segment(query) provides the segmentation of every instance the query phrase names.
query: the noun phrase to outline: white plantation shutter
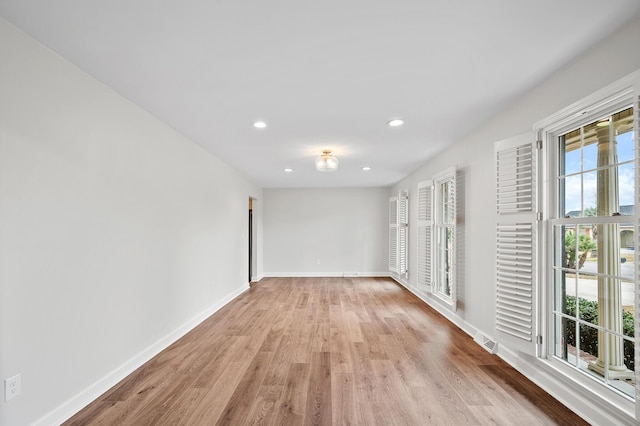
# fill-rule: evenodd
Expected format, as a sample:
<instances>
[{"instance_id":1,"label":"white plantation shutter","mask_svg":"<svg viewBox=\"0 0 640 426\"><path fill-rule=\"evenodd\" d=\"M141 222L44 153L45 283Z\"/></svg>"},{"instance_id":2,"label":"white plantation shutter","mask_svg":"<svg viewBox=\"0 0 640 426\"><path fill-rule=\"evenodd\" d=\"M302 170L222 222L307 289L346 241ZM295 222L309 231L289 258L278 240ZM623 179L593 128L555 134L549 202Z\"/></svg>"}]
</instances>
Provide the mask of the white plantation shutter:
<instances>
[{"instance_id":1,"label":"white plantation shutter","mask_svg":"<svg viewBox=\"0 0 640 426\"><path fill-rule=\"evenodd\" d=\"M535 314L536 292L536 269L537 205L536 201L537 185L537 150L530 134L506 141L498 142L495 147L497 198L496 255L496 325L498 340L510 347L532 355L536 355L536 319Z\"/></svg>"},{"instance_id":2,"label":"white plantation shutter","mask_svg":"<svg viewBox=\"0 0 640 426\"><path fill-rule=\"evenodd\" d=\"M398 201L397 197L391 197L389 201L389 271L398 273L398 256L397 258L398 250Z\"/></svg>"},{"instance_id":3,"label":"white plantation shutter","mask_svg":"<svg viewBox=\"0 0 640 426\"><path fill-rule=\"evenodd\" d=\"M408 191L401 191L398 196L398 233L399 237L398 244L398 273L406 276L408 269L407 253L408 249L408 218L409 214L408 207Z\"/></svg>"},{"instance_id":4,"label":"white plantation shutter","mask_svg":"<svg viewBox=\"0 0 640 426\"><path fill-rule=\"evenodd\" d=\"M451 295L451 303L454 310L457 308L457 229L457 188L456 169L454 168L448 171L451 184L450 184L446 202L448 205L448 210L450 217L445 221L451 225L452 245L450 248L451 254L450 276L449 279Z\"/></svg>"},{"instance_id":5,"label":"white plantation shutter","mask_svg":"<svg viewBox=\"0 0 640 426\"><path fill-rule=\"evenodd\" d=\"M418 288L429 291L431 290L432 281L432 248L433 218L433 181L427 181L418 184L418 205L417 228L418 233L417 240L417 284Z\"/></svg>"},{"instance_id":6,"label":"white plantation shutter","mask_svg":"<svg viewBox=\"0 0 640 426\"><path fill-rule=\"evenodd\" d=\"M400 191L397 197L391 197L389 201L389 270L400 275L407 274L408 221L408 191Z\"/></svg>"}]
</instances>

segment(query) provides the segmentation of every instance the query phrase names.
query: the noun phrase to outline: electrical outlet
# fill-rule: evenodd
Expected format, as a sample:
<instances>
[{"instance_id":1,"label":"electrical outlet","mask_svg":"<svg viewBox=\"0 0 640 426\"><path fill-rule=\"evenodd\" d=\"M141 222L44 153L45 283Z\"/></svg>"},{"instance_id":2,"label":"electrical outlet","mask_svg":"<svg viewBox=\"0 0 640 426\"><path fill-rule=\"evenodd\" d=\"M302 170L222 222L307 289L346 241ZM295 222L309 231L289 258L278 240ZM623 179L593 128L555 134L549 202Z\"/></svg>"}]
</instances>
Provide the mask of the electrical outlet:
<instances>
[{"instance_id":1,"label":"electrical outlet","mask_svg":"<svg viewBox=\"0 0 640 426\"><path fill-rule=\"evenodd\" d=\"M5 396L5 403L21 394L21 375L17 374L13 376L4 380Z\"/></svg>"}]
</instances>

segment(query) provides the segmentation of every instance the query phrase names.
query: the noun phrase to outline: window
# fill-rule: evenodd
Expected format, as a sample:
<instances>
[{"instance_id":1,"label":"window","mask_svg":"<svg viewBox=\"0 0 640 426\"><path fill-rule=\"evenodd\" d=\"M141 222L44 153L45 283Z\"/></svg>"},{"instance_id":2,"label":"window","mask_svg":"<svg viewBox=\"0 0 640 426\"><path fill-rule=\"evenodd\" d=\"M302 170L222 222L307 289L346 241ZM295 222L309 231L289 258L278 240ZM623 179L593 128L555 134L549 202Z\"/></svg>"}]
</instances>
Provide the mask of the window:
<instances>
[{"instance_id":1,"label":"window","mask_svg":"<svg viewBox=\"0 0 640 426\"><path fill-rule=\"evenodd\" d=\"M542 291L548 295L538 304L533 303L534 312L548 312L540 321L545 341L540 355L549 359L554 366L583 384L593 392L624 404L628 401L635 401L637 375L635 371L639 300L637 293L638 270L635 253L638 249L638 215L635 207L639 200L637 165L639 110L638 86L634 87L640 73L636 73L553 116L537 125L544 148L542 168L546 179L544 190L544 249L539 254L544 270L538 266L542 277Z\"/></svg>"},{"instance_id":2,"label":"window","mask_svg":"<svg viewBox=\"0 0 640 426\"><path fill-rule=\"evenodd\" d=\"M430 291L455 309L456 301L456 263L455 259L456 227L456 190L455 167L440 174L432 180L423 182L418 185L418 242L417 281L418 287Z\"/></svg>"},{"instance_id":3,"label":"window","mask_svg":"<svg viewBox=\"0 0 640 426\"><path fill-rule=\"evenodd\" d=\"M635 395L635 372L634 316L635 294L634 265L634 239L635 189L634 110L632 106L619 111L614 111L557 136L554 149L557 153L557 172L554 180L556 216L552 221L553 258L551 264L553 271L553 355L586 374L631 398Z\"/></svg>"}]
</instances>

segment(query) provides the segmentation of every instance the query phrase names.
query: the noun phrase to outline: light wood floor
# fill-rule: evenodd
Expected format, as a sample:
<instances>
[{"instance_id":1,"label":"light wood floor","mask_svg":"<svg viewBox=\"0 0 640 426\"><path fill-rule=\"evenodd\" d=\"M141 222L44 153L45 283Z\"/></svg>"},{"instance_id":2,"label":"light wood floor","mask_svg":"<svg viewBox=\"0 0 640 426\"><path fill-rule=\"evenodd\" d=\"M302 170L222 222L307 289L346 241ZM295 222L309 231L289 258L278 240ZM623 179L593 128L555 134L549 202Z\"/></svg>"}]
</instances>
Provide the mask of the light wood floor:
<instances>
[{"instance_id":1,"label":"light wood floor","mask_svg":"<svg viewBox=\"0 0 640 426\"><path fill-rule=\"evenodd\" d=\"M65 423L69 425L255 425L350 425L490 425L582 425L586 423L497 357L489 354L466 335L410 293L389 279L377 278L265 278L136 371Z\"/></svg>"}]
</instances>

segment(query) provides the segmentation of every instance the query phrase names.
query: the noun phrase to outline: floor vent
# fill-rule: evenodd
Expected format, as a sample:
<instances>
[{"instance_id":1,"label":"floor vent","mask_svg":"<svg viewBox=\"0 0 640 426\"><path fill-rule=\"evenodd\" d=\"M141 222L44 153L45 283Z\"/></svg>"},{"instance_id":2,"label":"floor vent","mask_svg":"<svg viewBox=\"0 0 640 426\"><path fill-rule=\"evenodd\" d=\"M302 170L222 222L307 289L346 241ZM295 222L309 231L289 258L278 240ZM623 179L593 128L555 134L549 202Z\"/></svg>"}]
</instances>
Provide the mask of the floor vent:
<instances>
[{"instance_id":1,"label":"floor vent","mask_svg":"<svg viewBox=\"0 0 640 426\"><path fill-rule=\"evenodd\" d=\"M492 354L496 354L498 349L498 343L488 338L480 333L478 333L475 338L474 340L486 350Z\"/></svg>"}]
</instances>

